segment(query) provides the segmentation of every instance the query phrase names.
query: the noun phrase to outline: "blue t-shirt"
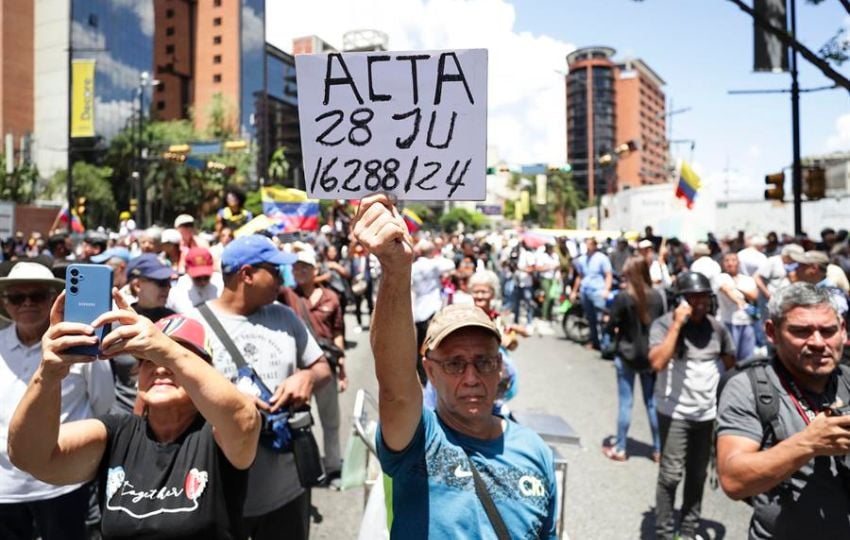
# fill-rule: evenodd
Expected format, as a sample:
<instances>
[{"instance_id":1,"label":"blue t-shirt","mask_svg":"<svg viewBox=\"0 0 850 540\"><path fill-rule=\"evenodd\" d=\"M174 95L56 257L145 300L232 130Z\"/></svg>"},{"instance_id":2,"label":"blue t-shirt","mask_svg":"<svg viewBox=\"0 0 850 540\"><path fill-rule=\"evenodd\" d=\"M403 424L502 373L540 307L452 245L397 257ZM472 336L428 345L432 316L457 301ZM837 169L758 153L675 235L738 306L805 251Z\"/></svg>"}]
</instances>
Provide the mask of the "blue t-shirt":
<instances>
[{"instance_id":1,"label":"blue t-shirt","mask_svg":"<svg viewBox=\"0 0 850 540\"><path fill-rule=\"evenodd\" d=\"M609 258L603 253L596 251L592 256L584 255L580 256L576 261L575 265L582 278L580 286L580 291L589 294L596 293L603 290L605 285L605 274L612 272L612 267Z\"/></svg>"},{"instance_id":2,"label":"blue t-shirt","mask_svg":"<svg viewBox=\"0 0 850 540\"><path fill-rule=\"evenodd\" d=\"M423 409L421 420L411 443L402 452L394 452L385 446L379 429L377 436L378 457L384 472L391 480L391 538L461 538L494 539L496 535L482 504L475 493L474 481L466 456L471 458L513 539L556 538L555 523L556 488L552 451L537 434L525 427L510 421L501 437L493 440L479 440L461 434L444 425L433 410Z\"/></svg>"}]
</instances>

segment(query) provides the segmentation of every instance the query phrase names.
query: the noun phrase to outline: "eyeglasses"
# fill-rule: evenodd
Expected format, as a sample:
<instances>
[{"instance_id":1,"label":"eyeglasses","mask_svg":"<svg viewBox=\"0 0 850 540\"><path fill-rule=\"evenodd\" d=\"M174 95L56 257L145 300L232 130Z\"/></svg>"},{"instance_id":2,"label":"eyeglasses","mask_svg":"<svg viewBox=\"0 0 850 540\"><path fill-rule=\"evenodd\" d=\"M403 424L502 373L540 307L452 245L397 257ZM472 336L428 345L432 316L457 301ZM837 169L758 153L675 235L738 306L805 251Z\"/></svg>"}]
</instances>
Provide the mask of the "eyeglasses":
<instances>
[{"instance_id":1,"label":"eyeglasses","mask_svg":"<svg viewBox=\"0 0 850 540\"><path fill-rule=\"evenodd\" d=\"M34 291L36 292L22 293L6 293L2 295L3 299L10 304L16 306L21 306L28 298L33 304L45 302L50 296L50 291Z\"/></svg>"},{"instance_id":2,"label":"eyeglasses","mask_svg":"<svg viewBox=\"0 0 850 540\"><path fill-rule=\"evenodd\" d=\"M495 373L500 369L501 363L501 355L497 354L491 356L481 355L475 356L472 361L468 361L461 357L453 357L442 360L438 360L429 356L428 359L439 365L444 372L449 375L460 375L466 372L467 365L473 365L480 376Z\"/></svg>"}]
</instances>

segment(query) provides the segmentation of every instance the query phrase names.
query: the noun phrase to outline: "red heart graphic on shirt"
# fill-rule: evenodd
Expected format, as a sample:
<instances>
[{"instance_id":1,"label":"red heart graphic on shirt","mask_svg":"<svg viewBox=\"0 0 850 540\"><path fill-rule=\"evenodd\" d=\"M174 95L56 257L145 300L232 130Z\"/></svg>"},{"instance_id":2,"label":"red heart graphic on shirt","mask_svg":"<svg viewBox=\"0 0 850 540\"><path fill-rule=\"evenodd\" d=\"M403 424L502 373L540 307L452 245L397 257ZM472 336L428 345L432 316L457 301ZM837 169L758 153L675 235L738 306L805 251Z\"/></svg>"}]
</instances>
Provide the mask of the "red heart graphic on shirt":
<instances>
[{"instance_id":1,"label":"red heart graphic on shirt","mask_svg":"<svg viewBox=\"0 0 850 540\"><path fill-rule=\"evenodd\" d=\"M208 478L208 473L204 471L200 471L195 468L192 468L187 475L184 482L184 487L186 495L189 499L194 501L201 496L207 484Z\"/></svg>"}]
</instances>

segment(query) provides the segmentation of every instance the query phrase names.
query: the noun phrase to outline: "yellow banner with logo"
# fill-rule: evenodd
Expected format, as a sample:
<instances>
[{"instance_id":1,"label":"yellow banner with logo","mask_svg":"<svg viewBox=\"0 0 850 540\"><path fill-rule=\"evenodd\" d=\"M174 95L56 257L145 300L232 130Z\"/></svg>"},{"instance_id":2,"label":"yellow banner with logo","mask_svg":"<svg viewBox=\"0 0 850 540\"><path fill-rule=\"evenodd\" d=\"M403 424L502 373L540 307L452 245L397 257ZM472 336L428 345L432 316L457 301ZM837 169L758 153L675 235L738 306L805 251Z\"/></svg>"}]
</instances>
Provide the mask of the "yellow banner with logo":
<instances>
[{"instance_id":1,"label":"yellow banner with logo","mask_svg":"<svg viewBox=\"0 0 850 540\"><path fill-rule=\"evenodd\" d=\"M95 136L94 114L95 100L95 60L74 60L72 66L72 91L71 138L86 138Z\"/></svg>"}]
</instances>

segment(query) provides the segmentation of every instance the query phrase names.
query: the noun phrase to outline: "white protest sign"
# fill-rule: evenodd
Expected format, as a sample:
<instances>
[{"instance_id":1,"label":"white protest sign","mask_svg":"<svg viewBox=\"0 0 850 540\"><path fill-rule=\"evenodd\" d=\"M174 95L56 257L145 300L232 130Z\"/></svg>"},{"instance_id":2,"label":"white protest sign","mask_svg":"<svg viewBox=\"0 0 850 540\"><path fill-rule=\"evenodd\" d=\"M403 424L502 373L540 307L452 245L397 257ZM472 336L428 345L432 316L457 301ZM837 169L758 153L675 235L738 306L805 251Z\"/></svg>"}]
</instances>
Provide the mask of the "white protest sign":
<instances>
[{"instance_id":1,"label":"white protest sign","mask_svg":"<svg viewBox=\"0 0 850 540\"><path fill-rule=\"evenodd\" d=\"M393 193L401 200L485 200L486 168L487 51L483 49L400 52L340 53L295 56L301 137L306 186L309 197L325 199L356 199L381 191Z\"/></svg>"}]
</instances>

